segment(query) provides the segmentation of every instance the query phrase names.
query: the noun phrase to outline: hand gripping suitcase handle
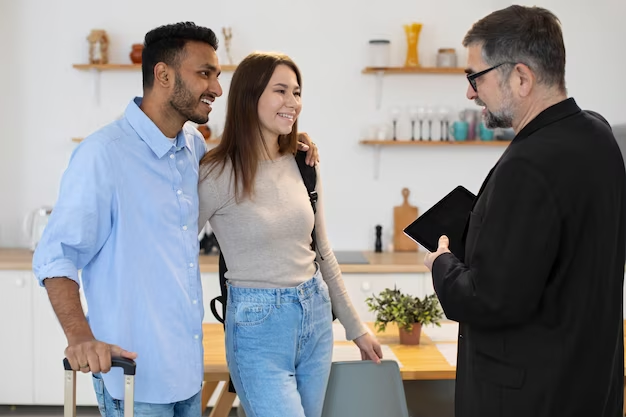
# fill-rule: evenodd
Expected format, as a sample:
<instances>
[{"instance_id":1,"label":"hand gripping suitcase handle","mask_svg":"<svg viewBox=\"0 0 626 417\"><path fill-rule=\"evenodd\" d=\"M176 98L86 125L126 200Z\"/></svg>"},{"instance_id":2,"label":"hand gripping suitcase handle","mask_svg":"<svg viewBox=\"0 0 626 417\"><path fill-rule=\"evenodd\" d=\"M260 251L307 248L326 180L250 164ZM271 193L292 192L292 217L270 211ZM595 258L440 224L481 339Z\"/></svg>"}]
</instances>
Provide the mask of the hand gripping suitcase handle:
<instances>
[{"instance_id":1,"label":"hand gripping suitcase handle","mask_svg":"<svg viewBox=\"0 0 626 417\"><path fill-rule=\"evenodd\" d=\"M134 360L118 357L111 357L112 367L121 367L124 373L124 417L133 417L134 413L134 380L136 369L136 364ZM63 361L65 372L65 384L64 417L76 417L76 371L72 370L68 360L65 357Z\"/></svg>"},{"instance_id":2,"label":"hand gripping suitcase handle","mask_svg":"<svg viewBox=\"0 0 626 417\"><path fill-rule=\"evenodd\" d=\"M111 357L112 367L119 367L123 369L124 375L135 375L136 369L136 363L131 359L124 358L120 357ZM67 358L64 358L63 362L65 371L71 371L72 369Z\"/></svg>"}]
</instances>

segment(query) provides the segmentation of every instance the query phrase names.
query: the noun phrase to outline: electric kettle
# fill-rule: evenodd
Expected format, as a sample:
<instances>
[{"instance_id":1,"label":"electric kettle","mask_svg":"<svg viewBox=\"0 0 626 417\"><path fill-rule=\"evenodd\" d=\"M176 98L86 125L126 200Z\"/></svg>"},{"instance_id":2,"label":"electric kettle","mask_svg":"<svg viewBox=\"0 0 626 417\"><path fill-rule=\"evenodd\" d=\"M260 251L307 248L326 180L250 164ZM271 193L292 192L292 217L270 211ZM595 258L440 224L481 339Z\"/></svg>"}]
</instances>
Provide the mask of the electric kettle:
<instances>
[{"instance_id":1,"label":"electric kettle","mask_svg":"<svg viewBox=\"0 0 626 417\"><path fill-rule=\"evenodd\" d=\"M30 212L25 216L24 223L24 233L27 239L30 250L34 251L42 236L44 230L48 222L49 217L53 208L44 206Z\"/></svg>"}]
</instances>

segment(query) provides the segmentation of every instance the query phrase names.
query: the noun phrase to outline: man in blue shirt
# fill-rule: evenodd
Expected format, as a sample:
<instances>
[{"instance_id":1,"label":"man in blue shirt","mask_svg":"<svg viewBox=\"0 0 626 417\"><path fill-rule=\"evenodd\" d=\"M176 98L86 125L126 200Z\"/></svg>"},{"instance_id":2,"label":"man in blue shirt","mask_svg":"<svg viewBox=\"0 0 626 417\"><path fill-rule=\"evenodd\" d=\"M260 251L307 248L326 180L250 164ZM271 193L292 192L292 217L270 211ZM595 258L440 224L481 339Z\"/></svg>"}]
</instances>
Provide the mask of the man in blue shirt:
<instances>
[{"instance_id":1,"label":"man in blue shirt","mask_svg":"<svg viewBox=\"0 0 626 417\"><path fill-rule=\"evenodd\" d=\"M122 118L93 133L77 147L62 178L59 197L33 258L33 269L40 284L46 288L52 305L69 342L65 354L74 370L93 373L95 389L103 416L116 415L123 409L123 378L118 367L111 370L111 356L120 356L136 360L135 412L142 415L159 416L199 416L203 367L202 322L204 314L198 258L198 202L197 189L199 162L206 150L202 134L185 122L207 123L213 101L223 93L218 79L220 68L216 52L218 41L213 31L187 22L159 27L146 34L142 66L144 95L133 99L128 105ZM88 321L83 313L79 295L81 281L88 306ZM316 147L305 136L303 140L310 145L309 160L317 159Z\"/></svg>"}]
</instances>

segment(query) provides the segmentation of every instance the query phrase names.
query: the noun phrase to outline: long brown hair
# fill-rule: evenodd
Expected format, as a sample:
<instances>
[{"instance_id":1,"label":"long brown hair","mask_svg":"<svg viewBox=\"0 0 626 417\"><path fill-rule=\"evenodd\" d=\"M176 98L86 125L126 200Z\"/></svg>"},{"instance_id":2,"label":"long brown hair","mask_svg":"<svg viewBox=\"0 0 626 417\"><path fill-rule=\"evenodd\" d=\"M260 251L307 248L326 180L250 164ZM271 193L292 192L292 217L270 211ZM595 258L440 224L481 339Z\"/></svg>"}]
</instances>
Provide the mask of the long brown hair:
<instances>
[{"instance_id":1,"label":"long brown hair","mask_svg":"<svg viewBox=\"0 0 626 417\"><path fill-rule=\"evenodd\" d=\"M258 102L277 66L286 65L295 72L298 83L301 87L301 75L297 66L288 56L278 53L254 52L241 61L233 75L227 101L227 110L224 130L219 144L202 158L200 162L201 172L205 173L203 180L215 169L220 168L221 175L228 160L232 162L233 170L235 195L237 200L241 197L251 197L254 192L254 182L258 164L262 156L261 149L269 156L267 144L261 132L261 126L258 114ZM290 153L295 154L297 150L297 119L290 134L286 135L280 135L278 139L280 154ZM258 140L262 143L260 147Z\"/></svg>"}]
</instances>

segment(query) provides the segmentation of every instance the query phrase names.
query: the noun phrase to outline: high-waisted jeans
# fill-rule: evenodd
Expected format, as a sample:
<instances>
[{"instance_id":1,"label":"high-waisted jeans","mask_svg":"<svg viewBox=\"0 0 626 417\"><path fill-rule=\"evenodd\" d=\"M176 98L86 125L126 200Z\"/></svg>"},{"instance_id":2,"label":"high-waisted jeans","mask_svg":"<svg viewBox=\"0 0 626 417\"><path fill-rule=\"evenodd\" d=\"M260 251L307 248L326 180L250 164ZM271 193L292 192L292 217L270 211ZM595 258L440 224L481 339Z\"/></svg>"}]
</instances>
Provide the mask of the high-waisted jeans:
<instances>
[{"instance_id":1,"label":"high-waisted jeans","mask_svg":"<svg viewBox=\"0 0 626 417\"><path fill-rule=\"evenodd\" d=\"M226 354L231 379L248 417L320 417L332 360L333 337L331 304L327 285L323 280L318 269L314 277L296 287L275 289L242 288L229 285L226 319Z\"/></svg>"}]
</instances>

